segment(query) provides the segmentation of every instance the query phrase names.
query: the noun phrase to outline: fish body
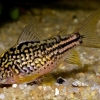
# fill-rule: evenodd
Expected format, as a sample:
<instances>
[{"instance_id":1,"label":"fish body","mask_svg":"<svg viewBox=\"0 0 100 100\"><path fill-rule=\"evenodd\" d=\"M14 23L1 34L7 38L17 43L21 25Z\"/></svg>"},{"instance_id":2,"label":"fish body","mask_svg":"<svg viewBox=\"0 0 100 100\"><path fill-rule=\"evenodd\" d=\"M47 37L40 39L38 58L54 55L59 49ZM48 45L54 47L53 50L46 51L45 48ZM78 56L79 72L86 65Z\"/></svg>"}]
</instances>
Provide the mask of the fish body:
<instances>
[{"instance_id":1,"label":"fish body","mask_svg":"<svg viewBox=\"0 0 100 100\"><path fill-rule=\"evenodd\" d=\"M74 56L69 54L72 48L73 48L79 45L84 46L100 48L100 40L97 34L96 35L94 31L97 23L100 18L100 10L97 10L81 24L72 34L59 34L56 36L41 40L38 33L34 31L34 24L32 23L27 26L26 27L23 31L18 40L16 44L1 55L0 60L0 84L12 84L16 83L18 84L23 83L27 83L31 82L44 75L50 72L55 69L58 65L66 59L69 59L69 57L75 58L75 54L74 52ZM78 61L78 58L76 56L75 63L79 62ZM91 25L92 23L92 27Z\"/></svg>"},{"instance_id":2,"label":"fish body","mask_svg":"<svg viewBox=\"0 0 100 100\"><path fill-rule=\"evenodd\" d=\"M81 40L81 36L78 35L80 34L70 34L72 35L61 36L59 35L52 38L46 39L48 40L37 41L33 42L35 41L24 42L11 48L5 53L3 54L1 58L2 66L1 65L0 70L2 70L1 75L2 73L2 78L13 76L12 77L14 76L16 79L15 83L20 83L22 79L22 82L25 82L29 80L29 81L34 80L34 76L34 75L39 77L40 76L46 74L56 68L65 58L65 56L64 56L67 52L65 51L67 51L75 46L80 44L82 42ZM33 78L33 79L31 79L29 78L26 80L27 75L29 77L29 76ZM23 80L23 75L25 78L25 80ZM10 84L7 80L5 83L9 83ZM12 81L13 83L14 81L14 80ZM11 82L11 80L9 81Z\"/></svg>"}]
</instances>

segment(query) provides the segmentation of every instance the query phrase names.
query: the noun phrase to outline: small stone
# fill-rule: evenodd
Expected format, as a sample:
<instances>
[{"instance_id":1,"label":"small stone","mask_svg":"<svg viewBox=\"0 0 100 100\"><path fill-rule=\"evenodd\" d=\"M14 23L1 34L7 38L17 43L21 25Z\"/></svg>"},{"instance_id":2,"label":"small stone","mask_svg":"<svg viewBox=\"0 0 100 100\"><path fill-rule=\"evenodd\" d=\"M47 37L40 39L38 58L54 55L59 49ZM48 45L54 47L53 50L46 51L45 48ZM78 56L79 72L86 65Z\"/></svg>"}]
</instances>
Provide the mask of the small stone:
<instances>
[{"instance_id":1,"label":"small stone","mask_svg":"<svg viewBox=\"0 0 100 100\"><path fill-rule=\"evenodd\" d=\"M57 87L55 90L55 94L56 96L59 95L59 91Z\"/></svg>"},{"instance_id":2,"label":"small stone","mask_svg":"<svg viewBox=\"0 0 100 100\"><path fill-rule=\"evenodd\" d=\"M100 95L100 88L98 91Z\"/></svg>"},{"instance_id":3,"label":"small stone","mask_svg":"<svg viewBox=\"0 0 100 100\"><path fill-rule=\"evenodd\" d=\"M15 88L17 87L17 84L13 84L12 87Z\"/></svg>"},{"instance_id":4,"label":"small stone","mask_svg":"<svg viewBox=\"0 0 100 100\"><path fill-rule=\"evenodd\" d=\"M21 90L25 88L26 87L28 86L25 84L19 84L19 87Z\"/></svg>"},{"instance_id":5,"label":"small stone","mask_svg":"<svg viewBox=\"0 0 100 100\"><path fill-rule=\"evenodd\" d=\"M42 86L38 86L38 89L41 90L42 90L43 87Z\"/></svg>"},{"instance_id":6,"label":"small stone","mask_svg":"<svg viewBox=\"0 0 100 100\"><path fill-rule=\"evenodd\" d=\"M85 83L78 80L74 80L76 81L72 82L72 85L76 87L84 87L89 85Z\"/></svg>"},{"instance_id":7,"label":"small stone","mask_svg":"<svg viewBox=\"0 0 100 100\"><path fill-rule=\"evenodd\" d=\"M91 91L91 96L94 96L95 95L95 91L93 91L92 93Z\"/></svg>"},{"instance_id":8,"label":"small stone","mask_svg":"<svg viewBox=\"0 0 100 100\"><path fill-rule=\"evenodd\" d=\"M74 99L74 96L72 92L70 95L71 100L73 97Z\"/></svg>"},{"instance_id":9,"label":"small stone","mask_svg":"<svg viewBox=\"0 0 100 100\"><path fill-rule=\"evenodd\" d=\"M5 96L2 92L0 95L0 99L2 99L2 100L6 97Z\"/></svg>"},{"instance_id":10,"label":"small stone","mask_svg":"<svg viewBox=\"0 0 100 100\"><path fill-rule=\"evenodd\" d=\"M73 21L74 23L78 23L78 19L76 15L73 16Z\"/></svg>"},{"instance_id":11,"label":"small stone","mask_svg":"<svg viewBox=\"0 0 100 100\"><path fill-rule=\"evenodd\" d=\"M57 83L61 84L65 82L64 79L62 79L61 77L57 79Z\"/></svg>"}]
</instances>

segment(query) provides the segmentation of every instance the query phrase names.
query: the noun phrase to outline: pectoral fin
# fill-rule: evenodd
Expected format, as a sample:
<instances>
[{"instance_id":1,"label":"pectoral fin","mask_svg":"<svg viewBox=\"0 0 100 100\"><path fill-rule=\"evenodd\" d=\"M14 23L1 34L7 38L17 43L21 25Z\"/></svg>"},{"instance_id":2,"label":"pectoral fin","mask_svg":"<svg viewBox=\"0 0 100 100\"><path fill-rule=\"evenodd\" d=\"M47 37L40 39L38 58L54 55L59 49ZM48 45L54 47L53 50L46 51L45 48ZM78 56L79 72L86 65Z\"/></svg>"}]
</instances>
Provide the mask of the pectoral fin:
<instances>
[{"instance_id":1,"label":"pectoral fin","mask_svg":"<svg viewBox=\"0 0 100 100\"><path fill-rule=\"evenodd\" d=\"M78 51L77 51L74 49L70 51L67 56L65 60L66 62L71 64L75 64L79 66L82 66L82 63L80 59L80 55L79 55Z\"/></svg>"},{"instance_id":2,"label":"pectoral fin","mask_svg":"<svg viewBox=\"0 0 100 100\"><path fill-rule=\"evenodd\" d=\"M33 81L39 77L41 75L39 74L34 74L30 75L22 76L23 75L16 76L16 83L19 84L24 83L28 83Z\"/></svg>"}]
</instances>

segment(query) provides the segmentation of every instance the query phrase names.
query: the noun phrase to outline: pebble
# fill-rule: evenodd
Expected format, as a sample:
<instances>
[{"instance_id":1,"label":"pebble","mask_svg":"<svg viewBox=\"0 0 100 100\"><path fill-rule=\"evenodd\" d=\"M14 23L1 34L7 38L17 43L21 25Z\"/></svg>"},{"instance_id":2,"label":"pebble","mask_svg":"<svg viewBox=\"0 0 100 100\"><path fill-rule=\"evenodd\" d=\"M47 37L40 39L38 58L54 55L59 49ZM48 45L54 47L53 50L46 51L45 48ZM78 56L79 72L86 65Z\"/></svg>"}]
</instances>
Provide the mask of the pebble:
<instances>
[{"instance_id":1,"label":"pebble","mask_svg":"<svg viewBox=\"0 0 100 100\"><path fill-rule=\"evenodd\" d=\"M72 92L70 95L71 100L72 99L74 98L74 94Z\"/></svg>"},{"instance_id":2,"label":"pebble","mask_svg":"<svg viewBox=\"0 0 100 100\"><path fill-rule=\"evenodd\" d=\"M38 86L38 89L41 90L42 90L43 87L42 86Z\"/></svg>"},{"instance_id":3,"label":"pebble","mask_svg":"<svg viewBox=\"0 0 100 100\"><path fill-rule=\"evenodd\" d=\"M92 91L91 94L91 96L94 96L95 95L95 91Z\"/></svg>"},{"instance_id":4,"label":"pebble","mask_svg":"<svg viewBox=\"0 0 100 100\"><path fill-rule=\"evenodd\" d=\"M13 84L12 87L15 88L19 85L16 84Z\"/></svg>"},{"instance_id":5,"label":"pebble","mask_svg":"<svg viewBox=\"0 0 100 100\"><path fill-rule=\"evenodd\" d=\"M63 78L61 78L61 77L57 79L57 83L61 84L65 82Z\"/></svg>"},{"instance_id":6,"label":"pebble","mask_svg":"<svg viewBox=\"0 0 100 100\"><path fill-rule=\"evenodd\" d=\"M0 95L0 99L2 99L2 100L6 97L5 96L2 92Z\"/></svg>"},{"instance_id":7,"label":"pebble","mask_svg":"<svg viewBox=\"0 0 100 100\"><path fill-rule=\"evenodd\" d=\"M22 91L26 86L27 88L27 84L19 84L19 87Z\"/></svg>"},{"instance_id":8,"label":"pebble","mask_svg":"<svg viewBox=\"0 0 100 100\"><path fill-rule=\"evenodd\" d=\"M59 95L59 91L57 87L55 90L55 96Z\"/></svg>"},{"instance_id":9,"label":"pebble","mask_svg":"<svg viewBox=\"0 0 100 100\"><path fill-rule=\"evenodd\" d=\"M78 80L76 80L71 84L74 86L79 87L83 86L81 87L87 86L89 85L85 83Z\"/></svg>"}]
</instances>

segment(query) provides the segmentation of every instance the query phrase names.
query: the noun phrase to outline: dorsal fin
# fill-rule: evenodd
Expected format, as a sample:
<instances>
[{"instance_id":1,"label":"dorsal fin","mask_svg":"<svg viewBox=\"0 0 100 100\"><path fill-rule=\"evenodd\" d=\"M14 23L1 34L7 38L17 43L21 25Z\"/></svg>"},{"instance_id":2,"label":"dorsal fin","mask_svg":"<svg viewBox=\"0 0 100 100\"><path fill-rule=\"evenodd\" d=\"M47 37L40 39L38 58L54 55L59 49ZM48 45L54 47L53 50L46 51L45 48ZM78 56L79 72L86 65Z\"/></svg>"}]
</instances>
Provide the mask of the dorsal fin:
<instances>
[{"instance_id":1,"label":"dorsal fin","mask_svg":"<svg viewBox=\"0 0 100 100\"><path fill-rule=\"evenodd\" d=\"M68 30L62 30L56 35L64 35L68 34L67 31Z\"/></svg>"},{"instance_id":2,"label":"dorsal fin","mask_svg":"<svg viewBox=\"0 0 100 100\"><path fill-rule=\"evenodd\" d=\"M39 22L37 19L35 21L31 20L33 21L29 23L23 30L20 36L19 37L18 41L17 42L18 44L23 42L30 41L37 41L41 40L41 35L39 31L40 29L39 28L39 24L38 26Z\"/></svg>"}]
</instances>

